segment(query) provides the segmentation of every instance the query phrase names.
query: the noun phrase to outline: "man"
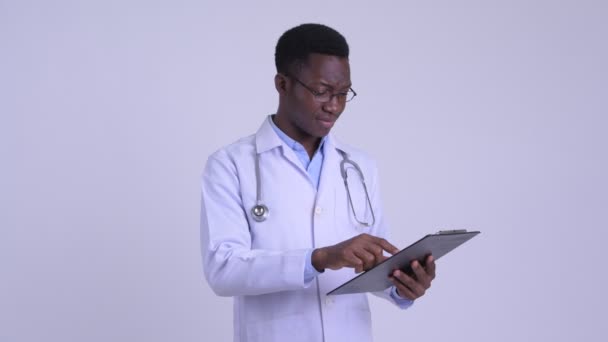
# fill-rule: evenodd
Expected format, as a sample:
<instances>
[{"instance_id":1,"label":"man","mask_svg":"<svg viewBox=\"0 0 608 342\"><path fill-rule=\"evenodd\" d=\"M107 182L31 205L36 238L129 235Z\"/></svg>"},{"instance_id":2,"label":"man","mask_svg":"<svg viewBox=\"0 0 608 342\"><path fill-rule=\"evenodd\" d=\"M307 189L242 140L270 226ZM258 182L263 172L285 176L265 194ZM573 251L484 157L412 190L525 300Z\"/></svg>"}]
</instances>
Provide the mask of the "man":
<instances>
[{"instance_id":1,"label":"man","mask_svg":"<svg viewBox=\"0 0 608 342\"><path fill-rule=\"evenodd\" d=\"M375 162L363 152L337 141L329 132L344 110L347 102L357 94L351 87L348 44L340 33L324 25L304 24L286 31L276 45L275 60L277 71L273 82L280 98L277 113L267 117L256 134L242 139L221 149L209 157L203 174L202 191L201 236L203 262L206 279L216 295L234 297L234 341L372 341L370 312L366 294L327 296L328 292L353 277L355 272L365 271L385 259L385 252L393 254L399 250L383 238L387 233L383 218ZM390 277L395 286L376 294L405 309L428 289L435 274L435 263L430 255L422 266L416 261L412 263L413 273L408 275L397 269ZM347 176L347 187L342 176Z\"/></svg>"}]
</instances>

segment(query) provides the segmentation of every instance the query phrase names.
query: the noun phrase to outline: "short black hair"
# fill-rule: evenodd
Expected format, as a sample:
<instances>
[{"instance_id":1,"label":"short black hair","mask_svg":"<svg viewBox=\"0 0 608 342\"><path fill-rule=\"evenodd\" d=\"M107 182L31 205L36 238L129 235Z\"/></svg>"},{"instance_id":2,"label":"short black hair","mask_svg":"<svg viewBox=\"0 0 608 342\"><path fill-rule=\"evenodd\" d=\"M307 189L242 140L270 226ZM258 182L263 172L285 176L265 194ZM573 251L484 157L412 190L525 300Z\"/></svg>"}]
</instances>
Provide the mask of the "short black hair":
<instances>
[{"instance_id":1,"label":"short black hair","mask_svg":"<svg viewBox=\"0 0 608 342\"><path fill-rule=\"evenodd\" d=\"M332 28L321 24L306 23L292 28L283 33L277 43L275 53L275 63L278 73L288 73L289 68L298 63L305 63L308 59L309 54L316 53L347 58L349 55L349 47L344 36Z\"/></svg>"}]
</instances>

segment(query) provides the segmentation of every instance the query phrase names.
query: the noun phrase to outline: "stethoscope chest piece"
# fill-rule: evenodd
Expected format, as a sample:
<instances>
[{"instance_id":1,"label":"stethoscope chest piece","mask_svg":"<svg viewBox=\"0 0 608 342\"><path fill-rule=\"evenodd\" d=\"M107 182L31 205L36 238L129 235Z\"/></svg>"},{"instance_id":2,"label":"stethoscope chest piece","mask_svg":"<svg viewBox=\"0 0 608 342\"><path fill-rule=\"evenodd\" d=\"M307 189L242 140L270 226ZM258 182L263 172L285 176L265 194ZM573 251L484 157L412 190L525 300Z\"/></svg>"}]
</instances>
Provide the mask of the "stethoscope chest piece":
<instances>
[{"instance_id":1,"label":"stethoscope chest piece","mask_svg":"<svg viewBox=\"0 0 608 342\"><path fill-rule=\"evenodd\" d=\"M261 204L256 204L258 205L253 206L251 210L251 213L254 220L258 222L262 222L265 221L268 216L269 210L265 205Z\"/></svg>"}]
</instances>

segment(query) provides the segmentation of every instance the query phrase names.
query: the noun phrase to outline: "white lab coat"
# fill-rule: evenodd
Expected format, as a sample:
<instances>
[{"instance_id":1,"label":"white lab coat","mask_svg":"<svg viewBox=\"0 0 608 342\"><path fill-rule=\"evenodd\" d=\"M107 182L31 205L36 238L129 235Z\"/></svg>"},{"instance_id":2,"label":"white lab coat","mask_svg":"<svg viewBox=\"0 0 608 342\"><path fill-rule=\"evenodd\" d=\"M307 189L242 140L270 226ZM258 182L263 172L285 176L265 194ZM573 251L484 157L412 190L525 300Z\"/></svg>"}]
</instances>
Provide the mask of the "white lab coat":
<instances>
[{"instance_id":1,"label":"white lab coat","mask_svg":"<svg viewBox=\"0 0 608 342\"><path fill-rule=\"evenodd\" d=\"M307 250L335 244L364 232L384 237L386 233L378 188L377 170L374 162L359 150L339 143L330 134L324 144L324 160L318 191L314 187L296 154L273 132L268 116L256 134L242 139L209 156L202 178L201 239L204 273L211 288L219 296L234 296L234 341L242 342L303 341L333 341L366 342L372 341L371 318L366 294L326 296L328 292L354 276L354 269L327 270L310 283L305 285L303 277ZM345 152L362 168L376 218L375 226L366 228L355 221L349 205L345 188L340 172L341 155L338 150ZM349 182L351 194L359 220L371 220L362 185L357 175L349 170ZM256 201L255 153L260 154L260 172L263 203L270 209L266 222L255 222L249 213ZM388 291L376 294L393 302Z\"/></svg>"}]
</instances>

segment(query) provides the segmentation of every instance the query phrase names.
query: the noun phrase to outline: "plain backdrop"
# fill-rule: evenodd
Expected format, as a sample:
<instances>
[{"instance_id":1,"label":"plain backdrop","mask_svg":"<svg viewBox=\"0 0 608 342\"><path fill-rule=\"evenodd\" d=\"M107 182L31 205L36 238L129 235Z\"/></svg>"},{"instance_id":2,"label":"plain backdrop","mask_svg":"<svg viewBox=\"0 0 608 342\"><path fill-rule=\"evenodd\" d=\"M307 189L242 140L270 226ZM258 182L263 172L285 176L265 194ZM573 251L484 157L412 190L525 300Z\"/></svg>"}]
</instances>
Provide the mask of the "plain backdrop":
<instances>
[{"instance_id":1,"label":"plain backdrop","mask_svg":"<svg viewBox=\"0 0 608 342\"><path fill-rule=\"evenodd\" d=\"M350 103L334 130L338 137L369 152L379 162L384 204L394 243L402 248L425 234L442 229L481 229L482 234L438 262L438 275L429 293L404 312L379 299L370 297L376 341L607 341L608 276L605 264L608 223L608 3L604 1L240 1L0 1L0 342L68 341L229 341L232 337L232 299L216 297L203 279L199 243L200 176L208 155L224 145L256 131L265 116L277 110L277 96L273 86L275 43L284 30L304 22L322 22L342 32L350 44L353 87L360 96Z\"/></svg>"}]
</instances>

